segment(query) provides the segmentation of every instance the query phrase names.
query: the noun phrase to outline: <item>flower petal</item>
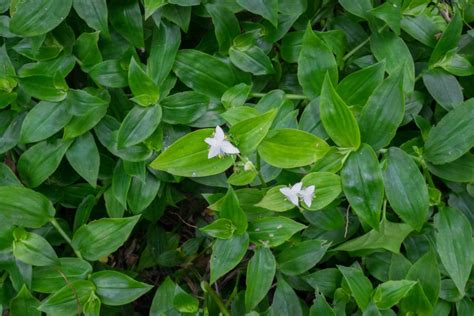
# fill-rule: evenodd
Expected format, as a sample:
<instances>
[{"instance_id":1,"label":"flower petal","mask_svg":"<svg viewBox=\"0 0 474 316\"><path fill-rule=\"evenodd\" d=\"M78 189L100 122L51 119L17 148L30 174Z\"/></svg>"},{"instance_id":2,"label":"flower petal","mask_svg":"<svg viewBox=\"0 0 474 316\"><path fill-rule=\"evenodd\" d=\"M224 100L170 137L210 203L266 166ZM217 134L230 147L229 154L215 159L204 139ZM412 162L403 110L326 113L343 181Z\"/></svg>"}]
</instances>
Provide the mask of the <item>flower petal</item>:
<instances>
[{"instance_id":1,"label":"flower petal","mask_svg":"<svg viewBox=\"0 0 474 316\"><path fill-rule=\"evenodd\" d=\"M225 136L224 132L220 126L216 126L215 131L214 139L216 139L218 141L223 141L225 138Z\"/></svg>"},{"instance_id":2,"label":"flower petal","mask_svg":"<svg viewBox=\"0 0 474 316\"><path fill-rule=\"evenodd\" d=\"M219 141L214 138L206 138L204 141L211 146L219 146L221 143L221 141Z\"/></svg>"},{"instance_id":3,"label":"flower petal","mask_svg":"<svg viewBox=\"0 0 474 316\"><path fill-rule=\"evenodd\" d=\"M235 154L240 153L239 149L233 145L228 141L226 141L224 140L221 145L222 150L224 153L231 154Z\"/></svg>"},{"instance_id":4,"label":"flower petal","mask_svg":"<svg viewBox=\"0 0 474 316\"><path fill-rule=\"evenodd\" d=\"M293 204L296 206L300 205L299 204L298 195L290 188L286 187L284 188L280 188L280 192Z\"/></svg>"},{"instance_id":5,"label":"flower petal","mask_svg":"<svg viewBox=\"0 0 474 316\"><path fill-rule=\"evenodd\" d=\"M302 186L302 182L297 182L299 183L294 184L291 188L292 191L296 193L300 193Z\"/></svg>"},{"instance_id":6,"label":"flower petal","mask_svg":"<svg viewBox=\"0 0 474 316\"><path fill-rule=\"evenodd\" d=\"M208 159L210 159L219 155L221 151L220 146L211 146L209 150L208 157Z\"/></svg>"}]
</instances>

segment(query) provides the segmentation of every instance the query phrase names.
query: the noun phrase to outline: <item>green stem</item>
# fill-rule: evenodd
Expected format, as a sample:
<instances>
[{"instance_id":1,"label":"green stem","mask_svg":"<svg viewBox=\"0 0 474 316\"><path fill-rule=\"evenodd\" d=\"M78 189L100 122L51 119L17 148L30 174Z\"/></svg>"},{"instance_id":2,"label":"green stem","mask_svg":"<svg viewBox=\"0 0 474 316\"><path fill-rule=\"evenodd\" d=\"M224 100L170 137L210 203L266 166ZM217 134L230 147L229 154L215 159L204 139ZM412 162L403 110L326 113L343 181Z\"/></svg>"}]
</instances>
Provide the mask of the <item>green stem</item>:
<instances>
[{"instance_id":1,"label":"green stem","mask_svg":"<svg viewBox=\"0 0 474 316\"><path fill-rule=\"evenodd\" d=\"M345 55L343 57L343 61L345 61L351 57L353 55L359 50L363 47L370 41L370 37L369 37L366 39L350 51Z\"/></svg>"},{"instance_id":2,"label":"green stem","mask_svg":"<svg viewBox=\"0 0 474 316\"><path fill-rule=\"evenodd\" d=\"M293 100L304 100L308 99L305 95L295 94L287 94L284 96L288 99ZM264 93L252 93L251 96L252 97L260 98L265 96L268 94Z\"/></svg>"},{"instance_id":3,"label":"green stem","mask_svg":"<svg viewBox=\"0 0 474 316\"><path fill-rule=\"evenodd\" d=\"M209 293L209 294L215 302L219 308L221 312L224 316L229 316L231 315L224 304L221 299L217 294L210 286L208 282L204 281L201 282L201 286L205 291L205 292Z\"/></svg>"},{"instance_id":4,"label":"green stem","mask_svg":"<svg viewBox=\"0 0 474 316\"><path fill-rule=\"evenodd\" d=\"M79 253L81 252L76 251L72 245L72 242L70 238L62 228L54 217L50 221L51 223L64 239L71 247L78 258L83 259L81 254Z\"/></svg>"},{"instance_id":5,"label":"green stem","mask_svg":"<svg viewBox=\"0 0 474 316\"><path fill-rule=\"evenodd\" d=\"M260 157L257 153L256 164L257 174L262 186L265 188L267 187L266 183L261 172L261 164Z\"/></svg>"}]
</instances>

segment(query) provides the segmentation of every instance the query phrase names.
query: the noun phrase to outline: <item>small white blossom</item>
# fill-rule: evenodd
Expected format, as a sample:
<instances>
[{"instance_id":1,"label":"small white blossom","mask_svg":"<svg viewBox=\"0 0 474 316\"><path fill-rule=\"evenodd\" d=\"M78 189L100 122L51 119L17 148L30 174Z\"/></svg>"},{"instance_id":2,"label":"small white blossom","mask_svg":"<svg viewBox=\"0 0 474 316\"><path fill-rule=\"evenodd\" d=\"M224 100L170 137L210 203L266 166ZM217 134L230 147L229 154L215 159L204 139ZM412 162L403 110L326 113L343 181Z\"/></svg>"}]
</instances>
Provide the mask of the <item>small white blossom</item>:
<instances>
[{"instance_id":1,"label":"small white blossom","mask_svg":"<svg viewBox=\"0 0 474 316\"><path fill-rule=\"evenodd\" d=\"M299 196L300 194L300 197L306 205L307 207L311 207L312 201L314 196L315 186L313 185L310 186L305 188L301 190Z\"/></svg>"},{"instance_id":2,"label":"small white blossom","mask_svg":"<svg viewBox=\"0 0 474 316\"><path fill-rule=\"evenodd\" d=\"M299 182L290 187L281 188L280 191L290 202L296 206L299 206L299 194L301 190L302 186L302 182Z\"/></svg>"},{"instance_id":3,"label":"small white blossom","mask_svg":"<svg viewBox=\"0 0 474 316\"><path fill-rule=\"evenodd\" d=\"M312 202L314 195L315 190L315 186L313 185L303 188L302 183L303 182L299 182L290 187L281 188L280 191L290 202L296 206L299 206L300 199L305 203L307 207L311 207Z\"/></svg>"},{"instance_id":4,"label":"small white blossom","mask_svg":"<svg viewBox=\"0 0 474 316\"><path fill-rule=\"evenodd\" d=\"M227 154L236 154L240 153L239 149L233 145L227 140L223 131L219 126L216 126L215 132L213 138L206 138L205 141L210 147L208 155L208 159L210 159L217 156L221 157Z\"/></svg>"},{"instance_id":5,"label":"small white blossom","mask_svg":"<svg viewBox=\"0 0 474 316\"><path fill-rule=\"evenodd\" d=\"M251 161L247 161L244 165L244 171L250 171L255 169L255 168L252 162Z\"/></svg>"}]
</instances>

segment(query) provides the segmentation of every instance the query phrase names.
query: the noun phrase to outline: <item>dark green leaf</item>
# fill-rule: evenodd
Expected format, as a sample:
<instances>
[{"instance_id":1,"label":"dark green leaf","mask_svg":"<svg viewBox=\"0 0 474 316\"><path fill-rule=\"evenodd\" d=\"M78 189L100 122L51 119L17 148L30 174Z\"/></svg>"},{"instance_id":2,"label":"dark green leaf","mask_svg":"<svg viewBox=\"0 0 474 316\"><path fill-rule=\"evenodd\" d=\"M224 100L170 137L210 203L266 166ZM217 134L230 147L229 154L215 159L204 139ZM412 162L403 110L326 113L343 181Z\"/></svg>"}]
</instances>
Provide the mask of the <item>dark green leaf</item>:
<instances>
[{"instance_id":1,"label":"dark green leaf","mask_svg":"<svg viewBox=\"0 0 474 316\"><path fill-rule=\"evenodd\" d=\"M354 267L350 267L338 266L339 271L341 272L350 289L353 296L358 306L363 310L369 305L373 288L369 280L362 271Z\"/></svg>"},{"instance_id":2,"label":"dark green leaf","mask_svg":"<svg viewBox=\"0 0 474 316\"><path fill-rule=\"evenodd\" d=\"M87 133L77 138L76 138L72 144L66 152L66 157L68 161L77 173L83 177L91 186L95 187L99 173L100 161L100 156L95 141L93 137L90 133Z\"/></svg>"},{"instance_id":3,"label":"dark green leaf","mask_svg":"<svg viewBox=\"0 0 474 316\"><path fill-rule=\"evenodd\" d=\"M459 105L463 102L463 95L460 84L454 76L449 74L445 71L441 69L437 68L428 71L423 74L423 82L430 94L435 100L438 103L442 106L447 110L451 110Z\"/></svg>"},{"instance_id":4,"label":"dark green leaf","mask_svg":"<svg viewBox=\"0 0 474 316\"><path fill-rule=\"evenodd\" d=\"M249 237L247 233L236 236L228 240L218 239L214 242L210 263L210 269L211 273L210 280L211 285L221 277L237 266L244 256L246 254L249 243Z\"/></svg>"},{"instance_id":5,"label":"dark green leaf","mask_svg":"<svg viewBox=\"0 0 474 316\"><path fill-rule=\"evenodd\" d=\"M251 241L261 243L268 247L275 247L280 245L292 237L296 233L307 227L300 223L286 217L279 216L277 217L266 217L260 218L249 223L248 230Z\"/></svg>"},{"instance_id":6,"label":"dark green leaf","mask_svg":"<svg viewBox=\"0 0 474 316\"><path fill-rule=\"evenodd\" d=\"M132 146L140 143L152 135L160 123L162 114L162 110L160 105L156 105L144 108L140 106L135 106L127 115L121 125L117 135L117 145L119 149Z\"/></svg>"},{"instance_id":7,"label":"dark green leaf","mask_svg":"<svg viewBox=\"0 0 474 316\"><path fill-rule=\"evenodd\" d=\"M238 198L235 192L232 188L229 188L228 193L224 196L220 211L220 218L226 218L232 221L236 228L236 234L243 234L247 229L248 224L247 221L247 217L245 213L240 206Z\"/></svg>"},{"instance_id":8,"label":"dark green leaf","mask_svg":"<svg viewBox=\"0 0 474 316\"><path fill-rule=\"evenodd\" d=\"M270 249L263 247L258 247L247 265L245 300L246 311L249 311L255 308L260 302L266 296L272 285L276 269L276 261Z\"/></svg>"},{"instance_id":9,"label":"dark green leaf","mask_svg":"<svg viewBox=\"0 0 474 316\"><path fill-rule=\"evenodd\" d=\"M37 308L40 304L39 300L34 297L28 290L25 284L24 284L19 292L10 302L10 314L13 316L17 315L40 316L41 312Z\"/></svg>"},{"instance_id":10,"label":"dark green leaf","mask_svg":"<svg viewBox=\"0 0 474 316\"><path fill-rule=\"evenodd\" d=\"M273 74L275 72L273 66L269 57L265 53L262 49L257 46L253 46L243 50L231 47L229 51L229 56L231 61L235 66L243 71L251 73L256 76L267 75Z\"/></svg>"},{"instance_id":11,"label":"dark green leaf","mask_svg":"<svg viewBox=\"0 0 474 316\"><path fill-rule=\"evenodd\" d=\"M79 310L81 310L80 306L84 304L95 290L95 286L92 282L84 280L78 280L66 285L58 291L44 299L38 308L39 310L48 314L65 315L72 315L77 313L79 303Z\"/></svg>"},{"instance_id":12,"label":"dark green leaf","mask_svg":"<svg viewBox=\"0 0 474 316\"><path fill-rule=\"evenodd\" d=\"M379 285L375 290L373 297L374 301L378 308L383 309L388 309L399 302L403 298L410 292L413 287L417 283L416 281L402 280L398 280L394 281L388 281Z\"/></svg>"},{"instance_id":13,"label":"dark green leaf","mask_svg":"<svg viewBox=\"0 0 474 316\"><path fill-rule=\"evenodd\" d=\"M140 10L139 2L136 0L128 1L130 0L118 0L120 1L115 1L113 5L109 6L110 11L109 18L110 16L110 21L115 30L119 33L133 45L138 48L144 48L143 20Z\"/></svg>"},{"instance_id":14,"label":"dark green leaf","mask_svg":"<svg viewBox=\"0 0 474 316\"><path fill-rule=\"evenodd\" d=\"M232 44L232 40L240 33L240 26L238 21L233 12L228 9L225 5L211 4L206 4L205 6L207 11L211 17L215 28L215 35L219 44L219 48L222 53L226 53Z\"/></svg>"},{"instance_id":15,"label":"dark green leaf","mask_svg":"<svg viewBox=\"0 0 474 316\"><path fill-rule=\"evenodd\" d=\"M16 259L20 260L25 263L36 266L47 266L59 264L58 258L56 253L48 241L38 234L28 232L21 228L17 228L13 233L15 239L13 243L13 253Z\"/></svg>"},{"instance_id":16,"label":"dark green leaf","mask_svg":"<svg viewBox=\"0 0 474 316\"><path fill-rule=\"evenodd\" d=\"M459 39L461 35L462 29L462 15L458 13L454 14L453 18L443 33L441 37L438 41L433 51L429 60L429 65L434 65L438 62L449 52L457 47Z\"/></svg>"},{"instance_id":17,"label":"dark green leaf","mask_svg":"<svg viewBox=\"0 0 474 316\"><path fill-rule=\"evenodd\" d=\"M286 248L282 253L277 256L277 261L281 272L288 275L299 275L307 271L313 267L322 259L330 245L331 244L320 240L307 240L290 247Z\"/></svg>"},{"instance_id":18,"label":"dark green leaf","mask_svg":"<svg viewBox=\"0 0 474 316\"><path fill-rule=\"evenodd\" d=\"M261 16L271 22L275 26L277 26L278 20L278 0L237 0L237 3L245 9L253 13Z\"/></svg>"},{"instance_id":19,"label":"dark green leaf","mask_svg":"<svg viewBox=\"0 0 474 316\"><path fill-rule=\"evenodd\" d=\"M73 6L78 15L92 28L99 31L107 37L109 36L108 23L107 24L108 14L106 0L102 0L94 1L90 2L85 0L73 0Z\"/></svg>"}]
</instances>

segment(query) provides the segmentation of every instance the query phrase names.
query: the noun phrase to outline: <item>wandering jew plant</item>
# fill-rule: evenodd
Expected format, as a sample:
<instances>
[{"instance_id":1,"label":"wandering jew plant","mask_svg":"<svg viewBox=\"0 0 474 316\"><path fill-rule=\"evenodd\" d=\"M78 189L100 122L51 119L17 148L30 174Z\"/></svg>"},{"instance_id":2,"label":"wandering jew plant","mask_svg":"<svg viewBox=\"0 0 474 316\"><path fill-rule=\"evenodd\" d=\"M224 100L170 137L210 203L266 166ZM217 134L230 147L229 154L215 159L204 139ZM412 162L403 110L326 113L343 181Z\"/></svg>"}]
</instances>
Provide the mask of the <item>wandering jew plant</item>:
<instances>
[{"instance_id":1,"label":"wandering jew plant","mask_svg":"<svg viewBox=\"0 0 474 316\"><path fill-rule=\"evenodd\" d=\"M465 0L0 0L0 314L13 316L66 315L266 315L271 316L416 315L474 315L474 230L474 2Z\"/></svg>"}]
</instances>

